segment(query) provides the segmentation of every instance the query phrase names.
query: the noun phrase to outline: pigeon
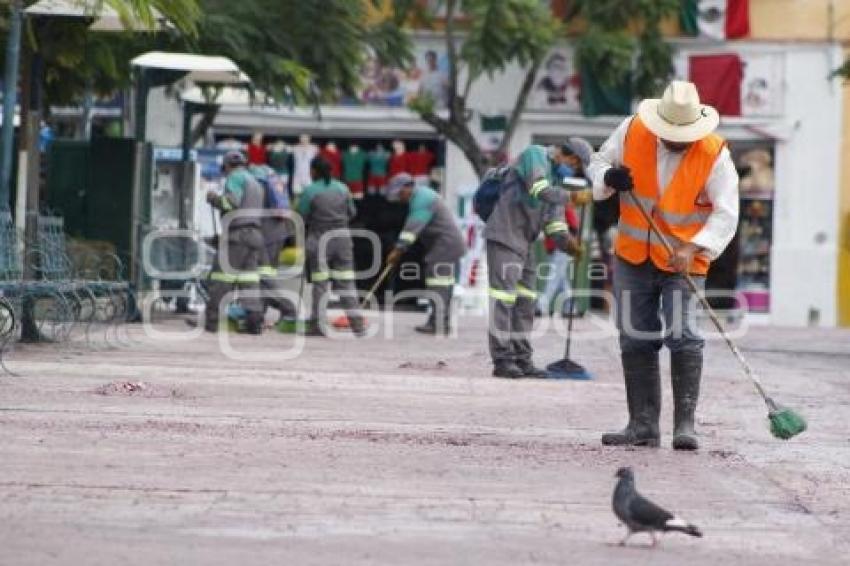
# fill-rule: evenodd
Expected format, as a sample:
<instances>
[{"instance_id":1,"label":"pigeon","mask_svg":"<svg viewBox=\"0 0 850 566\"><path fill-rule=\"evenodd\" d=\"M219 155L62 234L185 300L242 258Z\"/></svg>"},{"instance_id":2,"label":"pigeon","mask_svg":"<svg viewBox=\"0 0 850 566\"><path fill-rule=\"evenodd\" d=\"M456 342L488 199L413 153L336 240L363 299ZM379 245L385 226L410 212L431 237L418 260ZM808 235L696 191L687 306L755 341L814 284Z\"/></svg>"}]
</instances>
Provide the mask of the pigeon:
<instances>
[{"instance_id":1,"label":"pigeon","mask_svg":"<svg viewBox=\"0 0 850 566\"><path fill-rule=\"evenodd\" d=\"M627 534L619 544L624 547L629 538L635 533L646 532L650 534L654 548L657 544L656 532L664 532L677 531L696 537L702 537L702 533L699 528L676 516L656 505L638 493L635 487L634 473L630 467L620 467L616 474L619 479L614 491L612 500L614 513L627 529Z\"/></svg>"}]
</instances>

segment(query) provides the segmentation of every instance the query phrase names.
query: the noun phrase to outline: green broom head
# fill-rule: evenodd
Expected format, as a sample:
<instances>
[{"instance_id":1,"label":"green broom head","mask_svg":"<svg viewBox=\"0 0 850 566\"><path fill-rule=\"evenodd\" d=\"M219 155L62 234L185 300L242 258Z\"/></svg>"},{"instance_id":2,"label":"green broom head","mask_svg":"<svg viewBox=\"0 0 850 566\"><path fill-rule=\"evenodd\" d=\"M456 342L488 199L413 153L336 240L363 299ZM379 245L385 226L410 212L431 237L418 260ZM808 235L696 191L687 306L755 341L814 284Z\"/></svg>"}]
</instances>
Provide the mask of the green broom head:
<instances>
[{"instance_id":1,"label":"green broom head","mask_svg":"<svg viewBox=\"0 0 850 566\"><path fill-rule=\"evenodd\" d=\"M807 424L805 419L800 415L791 409L777 405L771 400L769 404L770 408L768 417L770 422L770 428L773 436L780 439L787 440L803 432L807 429Z\"/></svg>"},{"instance_id":2,"label":"green broom head","mask_svg":"<svg viewBox=\"0 0 850 566\"><path fill-rule=\"evenodd\" d=\"M287 334L304 333L306 325L303 321L287 318L283 318L275 325L278 332Z\"/></svg>"}]
</instances>

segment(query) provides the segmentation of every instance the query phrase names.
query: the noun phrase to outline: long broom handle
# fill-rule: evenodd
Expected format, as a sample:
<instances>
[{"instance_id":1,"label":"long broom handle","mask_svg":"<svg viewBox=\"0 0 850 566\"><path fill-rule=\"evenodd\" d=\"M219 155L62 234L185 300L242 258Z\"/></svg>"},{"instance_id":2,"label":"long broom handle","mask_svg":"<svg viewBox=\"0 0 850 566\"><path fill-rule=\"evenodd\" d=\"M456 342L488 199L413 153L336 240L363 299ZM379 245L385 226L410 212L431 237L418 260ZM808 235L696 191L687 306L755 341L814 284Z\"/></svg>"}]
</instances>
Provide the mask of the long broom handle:
<instances>
[{"instance_id":1,"label":"long broom handle","mask_svg":"<svg viewBox=\"0 0 850 566\"><path fill-rule=\"evenodd\" d=\"M685 272L683 274L689 286L698 298L704 309L708 314L714 325L721 335L743 369L745 373L751 380L757 391L771 410L775 409L775 404L767 394L758 376L744 357L736 345L727 333L714 310L698 287L689 273ZM627 191L632 203L636 206L655 234L661 241L670 256L674 255L674 249L651 215L646 210L631 191Z\"/></svg>"},{"instance_id":2,"label":"long broom handle","mask_svg":"<svg viewBox=\"0 0 850 566\"><path fill-rule=\"evenodd\" d=\"M564 359L569 359L571 347L571 341L573 326L573 321L575 313L575 295L579 277L579 270L582 258L573 262L574 266L574 270L571 282L570 297L568 328ZM583 234L586 205L582 205L580 211L578 229L578 237L580 246L583 242ZM589 249L584 252L589 254Z\"/></svg>"},{"instance_id":3,"label":"long broom handle","mask_svg":"<svg viewBox=\"0 0 850 566\"><path fill-rule=\"evenodd\" d=\"M360 305L359 308L363 309L368 302L372 299L377 290L381 285L394 268L396 264L389 263L384 269L376 280L376 281L367 293Z\"/></svg>"}]
</instances>

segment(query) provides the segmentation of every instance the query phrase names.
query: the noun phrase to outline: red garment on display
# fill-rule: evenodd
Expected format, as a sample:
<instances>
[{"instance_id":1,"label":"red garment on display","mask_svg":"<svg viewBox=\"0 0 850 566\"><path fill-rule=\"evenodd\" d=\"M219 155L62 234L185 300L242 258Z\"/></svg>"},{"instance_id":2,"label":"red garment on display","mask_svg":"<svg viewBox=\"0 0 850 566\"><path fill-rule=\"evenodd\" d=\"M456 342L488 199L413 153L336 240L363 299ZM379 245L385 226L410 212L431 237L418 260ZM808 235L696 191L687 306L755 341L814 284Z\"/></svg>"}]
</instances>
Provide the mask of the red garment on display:
<instances>
[{"instance_id":1,"label":"red garment on display","mask_svg":"<svg viewBox=\"0 0 850 566\"><path fill-rule=\"evenodd\" d=\"M723 54L719 55L691 56L689 61L690 67L689 73L690 79L697 87L702 103L715 107L720 114L726 116L741 116L741 93L743 74L743 63L737 54Z\"/></svg>"},{"instance_id":2,"label":"red garment on display","mask_svg":"<svg viewBox=\"0 0 850 566\"><path fill-rule=\"evenodd\" d=\"M368 180L368 187L371 189L383 189L387 182L387 176L369 175Z\"/></svg>"},{"instance_id":3,"label":"red garment on display","mask_svg":"<svg viewBox=\"0 0 850 566\"><path fill-rule=\"evenodd\" d=\"M342 174L342 154L337 150L330 151L324 147L320 149L320 156L330 164L331 168L331 174L333 178L340 179Z\"/></svg>"},{"instance_id":4,"label":"red garment on display","mask_svg":"<svg viewBox=\"0 0 850 566\"><path fill-rule=\"evenodd\" d=\"M391 178L396 174L404 172L411 173L410 168L410 158L409 160L410 153L405 152L400 154L395 153L390 157L388 167L388 177Z\"/></svg>"},{"instance_id":5,"label":"red garment on display","mask_svg":"<svg viewBox=\"0 0 850 566\"><path fill-rule=\"evenodd\" d=\"M252 143L247 146L248 160L249 164L263 165L267 163L267 153L266 148L262 145L256 145Z\"/></svg>"},{"instance_id":6,"label":"red garment on display","mask_svg":"<svg viewBox=\"0 0 850 566\"><path fill-rule=\"evenodd\" d=\"M408 161L409 173L414 176L428 176L436 158L433 153L427 150L423 151L419 150L415 152L408 153Z\"/></svg>"}]
</instances>

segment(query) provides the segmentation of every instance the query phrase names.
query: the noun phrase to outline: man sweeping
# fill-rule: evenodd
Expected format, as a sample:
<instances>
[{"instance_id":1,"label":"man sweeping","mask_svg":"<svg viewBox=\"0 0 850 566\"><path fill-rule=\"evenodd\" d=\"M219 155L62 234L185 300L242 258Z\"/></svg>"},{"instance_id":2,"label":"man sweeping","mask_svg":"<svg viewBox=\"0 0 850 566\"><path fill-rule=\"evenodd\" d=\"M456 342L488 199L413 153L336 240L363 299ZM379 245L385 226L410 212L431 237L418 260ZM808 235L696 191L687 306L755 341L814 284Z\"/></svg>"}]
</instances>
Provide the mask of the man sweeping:
<instances>
[{"instance_id":1,"label":"man sweeping","mask_svg":"<svg viewBox=\"0 0 850 566\"><path fill-rule=\"evenodd\" d=\"M501 183L498 199L486 222L485 232L490 302L489 338L490 353L494 364L493 376L507 379L547 377L547 372L535 366L532 359L533 350L529 340L534 318L537 276L532 246L542 231L553 239L558 248L572 255L581 254L581 247L577 239L570 234L565 220L564 205L575 198L552 182L552 164L542 146L532 144L522 152L506 173Z\"/></svg>"},{"instance_id":2,"label":"man sweeping","mask_svg":"<svg viewBox=\"0 0 850 566\"><path fill-rule=\"evenodd\" d=\"M263 189L246 167L247 163L244 155L238 151L230 151L224 157L222 169L226 177L223 195L210 190L206 197L208 203L221 212L225 231L219 242L210 278L209 297L206 305L204 329L210 333L218 330L220 312L224 298L234 287L246 291L246 295L238 298L247 312L245 323L245 333L261 334L263 329L263 307L259 295L259 263L263 254L264 240L260 228L260 216L250 213L262 210L264 195ZM225 248L227 263L221 261L222 252Z\"/></svg>"},{"instance_id":3,"label":"man sweeping","mask_svg":"<svg viewBox=\"0 0 850 566\"><path fill-rule=\"evenodd\" d=\"M440 334L450 335L451 329L451 304L457 263L463 255L466 247L461 233L451 212L436 192L428 187L416 185L412 176L407 173L399 173L390 180L386 196L387 200L408 204L408 214L395 246L387 257L387 264L396 264L405 252L418 240L424 247L423 267L426 286L431 295L432 308L428 321L423 325L415 327L416 332L433 335Z\"/></svg>"},{"instance_id":4,"label":"man sweeping","mask_svg":"<svg viewBox=\"0 0 850 566\"><path fill-rule=\"evenodd\" d=\"M689 273L702 289L711 260L719 256L735 234L738 215L738 177L724 139L713 133L720 121L715 108L701 104L696 87L690 82L674 81L666 89L661 99L642 100L636 115L626 119L594 156L588 169L596 200L603 200L620 191L620 216L615 244L614 293L629 420L624 430L603 435L601 443L608 445L658 446L660 441L659 418L661 403L659 352L663 344L670 350L674 412L673 449L682 450L699 449L693 422L700 389L704 342L698 331L695 314L696 299L683 274ZM664 238L673 244L674 254L669 254L638 206L650 213Z\"/></svg>"}]
</instances>

